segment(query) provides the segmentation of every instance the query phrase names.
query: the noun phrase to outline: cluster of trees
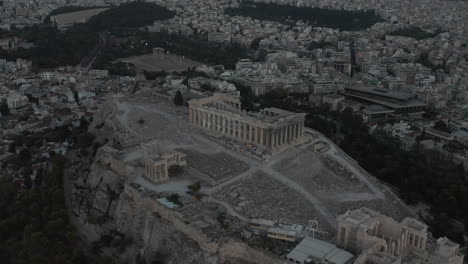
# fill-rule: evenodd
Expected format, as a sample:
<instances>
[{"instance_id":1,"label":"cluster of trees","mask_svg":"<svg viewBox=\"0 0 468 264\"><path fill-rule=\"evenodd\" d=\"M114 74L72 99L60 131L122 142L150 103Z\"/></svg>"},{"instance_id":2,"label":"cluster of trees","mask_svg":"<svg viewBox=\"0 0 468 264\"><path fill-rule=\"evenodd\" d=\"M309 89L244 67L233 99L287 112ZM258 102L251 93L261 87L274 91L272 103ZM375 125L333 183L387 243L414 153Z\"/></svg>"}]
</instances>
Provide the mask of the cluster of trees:
<instances>
[{"instance_id":1,"label":"cluster of trees","mask_svg":"<svg viewBox=\"0 0 468 264\"><path fill-rule=\"evenodd\" d=\"M245 47L237 43L227 44L208 42L201 38L184 36L175 34L169 34L165 32L161 32L159 33L149 33L145 38L148 42L150 47L161 47L170 52L181 56L185 56L201 62L212 64L219 64L223 65L227 68L234 68L239 59L248 57L248 49Z\"/></svg>"},{"instance_id":2,"label":"cluster of trees","mask_svg":"<svg viewBox=\"0 0 468 264\"><path fill-rule=\"evenodd\" d=\"M0 56L7 59L13 60L17 58L31 59L35 68L53 68L64 65L76 65L94 49L98 42L98 33L106 31L118 31L122 28L133 30L142 26L150 24L157 20L172 18L176 14L167 9L153 3L141 2L131 2L112 8L92 17L87 23L80 24L76 24L64 32L60 31L50 24L33 26L17 33L21 37L26 40L35 44L33 48L28 49L20 48L15 51L8 51L0 50Z\"/></svg>"},{"instance_id":3,"label":"cluster of trees","mask_svg":"<svg viewBox=\"0 0 468 264\"><path fill-rule=\"evenodd\" d=\"M434 71L438 70L439 69L444 70L444 72L448 73L448 69L446 68L444 64L434 65L429 59L429 54L425 52L423 52L419 55L421 56L414 62L424 65L426 67L430 68Z\"/></svg>"},{"instance_id":4,"label":"cluster of trees","mask_svg":"<svg viewBox=\"0 0 468 264\"><path fill-rule=\"evenodd\" d=\"M129 37L127 41L123 41L116 43L109 43L102 53L96 60L94 66L100 69L107 69L112 73L116 74L121 71L111 72L115 68L114 61L119 58L147 54L152 52L152 47L160 47L172 53L182 56L189 57L195 60L209 64L218 64L223 65L227 68L233 69L238 60L249 56L249 49L237 43L227 44L208 42L201 36L188 37L177 34L170 34L166 32L150 33L142 32L135 36Z\"/></svg>"},{"instance_id":5,"label":"cluster of trees","mask_svg":"<svg viewBox=\"0 0 468 264\"><path fill-rule=\"evenodd\" d=\"M78 234L69 221L65 205L63 189L63 173L66 159L62 156L56 155L52 163L50 171L45 178L42 186L31 189L21 189L16 184L5 180L0 180L0 255L2 262L7 264L32 263L42 264L59 263L81 264L86 263L114 263L111 259L90 255L83 250L84 245Z\"/></svg>"},{"instance_id":6,"label":"cluster of trees","mask_svg":"<svg viewBox=\"0 0 468 264\"><path fill-rule=\"evenodd\" d=\"M140 1L125 3L115 8L112 8L92 17L86 24L93 28L93 30L98 32L103 31L111 31L115 28L130 28L134 29L151 24L156 20L163 20L173 18L176 13L154 3Z\"/></svg>"},{"instance_id":7,"label":"cluster of trees","mask_svg":"<svg viewBox=\"0 0 468 264\"><path fill-rule=\"evenodd\" d=\"M332 46L334 45L330 42L318 42L314 41L312 42L307 45L307 49L312 50L317 49L324 48L328 46Z\"/></svg>"},{"instance_id":8,"label":"cluster of trees","mask_svg":"<svg viewBox=\"0 0 468 264\"><path fill-rule=\"evenodd\" d=\"M421 29L421 28L414 26L415 27L410 27L394 31L389 33L388 35L395 36L400 36L413 38L417 40L421 40L431 38L433 38L442 32L442 31L429 32Z\"/></svg>"},{"instance_id":9,"label":"cluster of trees","mask_svg":"<svg viewBox=\"0 0 468 264\"><path fill-rule=\"evenodd\" d=\"M136 74L136 68L133 64L119 61L117 62L108 61L105 59L100 59L96 60L97 64L93 67L95 68L108 70L110 74L118 75L123 76L135 76Z\"/></svg>"},{"instance_id":10,"label":"cluster of trees","mask_svg":"<svg viewBox=\"0 0 468 264\"><path fill-rule=\"evenodd\" d=\"M109 70L109 74L113 74L127 76L134 76L136 72L133 66L129 65L123 62L115 62L117 59L127 57L133 56L140 55L151 52L147 45L142 45L138 37L134 39L129 39L126 41L119 42L115 42L108 43L101 53L96 59L94 63L94 67L100 69L104 69Z\"/></svg>"},{"instance_id":11,"label":"cluster of trees","mask_svg":"<svg viewBox=\"0 0 468 264\"><path fill-rule=\"evenodd\" d=\"M262 107L275 106L298 112L303 112L307 113L305 125L319 131L334 141L348 154L373 175L397 188L401 197L409 204L423 202L430 205L433 218L425 220L436 237L441 236L446 236L462 244L464 231L449 219L455 219L461 221L464 225L468 225L468 210L464 209L468 201L468 184L463 166L455 164L452 160L432 152L428 152L417 147L409 151L404 150L397 141L382 134L370 134L368 128L359 115L354 115L350 109L342 111L333 111L326 105L316 107L305 104L298 105L293 102L302 98L298 95L289 97L285 91L278 90L270 93L261 99L255 99Z\"/></svg>"},{"instance_id":12,"label":"cluster of trees","mask_svg":"<svg viewBox=\"0 0 468 264\"><path fill-rule=\"evenodd\" d=\"M184 100L181 92L179 91L177 91L175 95L174 100L175 105L180 106L182 106L184 104Z\"/></svg>"},{"instance_id":13,"label":"cluster of trees","mask_svg":"<svg viewBox=\"0 0 468 264\"><path fill-rule=\"evenodd\" d=\"M449 133L451 132L447 124L444 122L440 120L436 121L433 128L440 131L444 132Z\"/></svg>"},{"instance_id":14,"label":"cluster of trees","mask_svg":"<svg viewBox=\"0 0 468 264\"><path fill-rule=\"evenodd\" d=\"M33 61L34 70L41 68L51 68L66 65L74 65L79 63L83 57L87 56L97 43L97 38L95 33L91 31L83 24L74 26L70 31L62 32L52 26L44 25L36 25L25 29L17 33L21 38L34 43L34 47L27 49L21 47L14 51L10 51L0 50L0 56L9 60L14 60L18 58L28 59Z\"/></svg>"},{"instance_id":15,"label":"cluster of trees","mask_svg":"<svg viewBox=\"0 0 468 264\"><path fill-rule=\"evenodd\" d=\"M3 116L8 116L10 112L10 110L8 105L6 101L7 100L2 100L0 103L0 115Z\"/></svg>"},{"instance_id":16,"label":"cluster of trees","mask_svg":"<svg viewBox=\"0 0 468 264\"><path fill-rule=\"evenodd\" d=\"M362 30L370 27L381 20L379 16L373 11L355 11L337 10L309 7L298 7L287 5L282 5L270 3L256 3L249 1L245 1L237 8L226 8L224 13L233 16L246 16L261 20L268 20L293 25L298 21L306 21L317 27L323 27L336 28L342 30Z\"/></svg>"},{"instance_id":17,"label":"cluster of trees","mask_svg":"<svg viewBox=\"0 0 468 264\"><path fill-rule=\"evenodd\" d=\"M160 71L144 71L145 78L148 80L156 80L158 78L165 77L169 74L166 71L162 70Z\"/></svg>"}]
</instances>

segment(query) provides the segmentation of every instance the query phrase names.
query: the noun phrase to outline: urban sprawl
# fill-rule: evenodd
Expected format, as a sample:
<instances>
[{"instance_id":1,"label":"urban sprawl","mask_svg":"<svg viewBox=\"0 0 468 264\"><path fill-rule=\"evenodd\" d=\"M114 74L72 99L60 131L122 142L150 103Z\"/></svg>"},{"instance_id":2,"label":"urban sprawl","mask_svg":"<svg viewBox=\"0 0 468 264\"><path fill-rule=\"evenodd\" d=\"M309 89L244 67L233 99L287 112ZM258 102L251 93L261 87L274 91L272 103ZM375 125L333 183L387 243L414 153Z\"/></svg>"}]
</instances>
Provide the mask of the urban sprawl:
<instances>
[{"instance_id":1,"label":"urban sprawl","mask_svg":"<svg viewBox=\"0 0 468 264\"><path fill-rule=\"evenodd\" d=\"M232 0L154 0L147 3L166 12L167 19L154 19L144 25L129 27L113 24L112 28L95 32L96 43L78 63L53 59L64 65L52 67L33 53L42 49L41 42L32 32L52 29L56 37L79 33L79 26L97 22L97 18L123 6L131 10L142 1L107 0L43 1L4 0L0 8L0 178L11 179L21 190L42 187L54 156L65 156L70 166L65 167L65 193L74 216L86 223L80 230L95 224L104 230L103 222L112 222L112 228L133 236L139 256L147 259L162 246L146 236L148 232L173 238L168 232L148 230L149 220L160 221L196 244L203 256L185 251L177 258L169 255L170 263L219 263L462 264L467 220L463 208L451 208L452 196L458 206L464 203L450 191L463 192L468 185L440 187L437 179L430 183L432 189L443 193L447 209L427 190L407 190L418 184L408 178L392 179L392 157L375 153L374 158L388 160L385 168L374 168L366 155L351 142L370 138L396 153L409 153L406 174L414 173L419 157L432 166L466 175L468 162L468 1L421 0L413 1L357 0L353 1L259 0L246 1ZM218 56L202 57L211 51ZM241 262L226 262L230 257Z\"/></svg>"}]
</instances>

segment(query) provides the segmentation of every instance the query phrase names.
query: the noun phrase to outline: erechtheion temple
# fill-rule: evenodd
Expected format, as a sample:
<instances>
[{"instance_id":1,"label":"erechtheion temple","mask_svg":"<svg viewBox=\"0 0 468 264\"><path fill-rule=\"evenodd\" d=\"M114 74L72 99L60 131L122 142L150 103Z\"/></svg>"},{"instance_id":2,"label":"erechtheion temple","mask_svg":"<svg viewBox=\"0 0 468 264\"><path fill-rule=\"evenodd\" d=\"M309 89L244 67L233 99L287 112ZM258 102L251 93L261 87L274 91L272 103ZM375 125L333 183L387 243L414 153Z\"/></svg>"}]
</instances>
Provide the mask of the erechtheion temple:
<instances>
[{"instance_id":1,"label":"erechtheion temple","mask_svg":"<svg viewBox=\"0 0 468 264\"><path fill-rule=\"evenodd\" d=\"M173 151L165 151L161 150L159 142L155 140L147 143L143 143L142 147L144 154L145 171L144 176L149 180L156 183L166 181L170 179L169 170L170 166L177 165L181 166L186 165L186 159L185 154L179 152Z\"/></svg>"}]
</instances>

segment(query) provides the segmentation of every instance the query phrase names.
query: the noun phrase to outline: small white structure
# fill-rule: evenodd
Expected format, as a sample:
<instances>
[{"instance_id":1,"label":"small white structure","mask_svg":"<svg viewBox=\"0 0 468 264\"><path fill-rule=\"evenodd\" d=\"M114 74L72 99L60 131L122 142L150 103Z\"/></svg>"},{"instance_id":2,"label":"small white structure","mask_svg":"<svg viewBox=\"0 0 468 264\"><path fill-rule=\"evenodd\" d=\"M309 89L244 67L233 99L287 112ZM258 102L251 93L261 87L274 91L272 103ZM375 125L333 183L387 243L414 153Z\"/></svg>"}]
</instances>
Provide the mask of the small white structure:
<instances>
[{"instance_id":1,"label":"small white structure","mask_svg":"<svg viewBox=\"0 0 468 264\"><path fill-rule=\"evenodd\" d=\"M11 93L6 96L6 100L9 108L12 109L20 108L21 107L27 104L28 104L29 101L27 97L26 96L15 93ZM0 101L1 103L1 99Z\"/></svg>"}]
</instances>

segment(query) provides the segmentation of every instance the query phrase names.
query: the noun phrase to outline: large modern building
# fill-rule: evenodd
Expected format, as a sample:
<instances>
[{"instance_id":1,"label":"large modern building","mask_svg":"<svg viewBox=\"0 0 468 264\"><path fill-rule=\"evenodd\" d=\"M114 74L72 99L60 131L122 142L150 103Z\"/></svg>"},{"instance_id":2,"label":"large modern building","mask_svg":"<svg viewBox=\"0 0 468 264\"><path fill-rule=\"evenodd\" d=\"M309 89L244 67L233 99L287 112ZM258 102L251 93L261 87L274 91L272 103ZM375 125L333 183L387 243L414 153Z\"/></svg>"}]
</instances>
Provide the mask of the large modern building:
<instances>
[{"instance_id":1,"label":"large modern building","mask_svg":"<svg viewBox=\"0 0 468 264\"><path fill-rule=\"evenodd\" d=\"M401 115L405 114L410 115L421 115L425 110L426 104L418 100L416 95L411 93L395 91L391 91L386 89L365 87L349 87L345 89L343 94L349 99L355 100L360 102L366 105L379 105L384 107L390 110L393 110L396 115Z\"/></svg>"},{"instance_id":2,"label":"large modern building","mask_svg":"<svg viewBox=\"0 0 468 264\"><path fill-rule=\"evenodd\" d=\"M309 92L313 94L329 94L333 93L337 91L337 86L335 82L334 81L327 78L314 78Z\"/></svg>"},{"instance_id":3,"label":"large modern building","mask_svg":"<svg viewBox=\"0 0 468 264\"><path fill-rule=\"evenodd\" d=\"M265 151L272 153L282 151L292 146L305 142L304 131L304 113L295 113L275 108L268 108L264 109L260 112L254 113L241 110L241 104L239 98L230 97L230 96L216 93L213 96L189 101L189 120L192 125L213 136L231 138L243 143L252 144Z\"/></svg>"}]
</instances>

